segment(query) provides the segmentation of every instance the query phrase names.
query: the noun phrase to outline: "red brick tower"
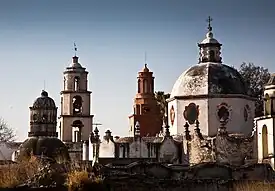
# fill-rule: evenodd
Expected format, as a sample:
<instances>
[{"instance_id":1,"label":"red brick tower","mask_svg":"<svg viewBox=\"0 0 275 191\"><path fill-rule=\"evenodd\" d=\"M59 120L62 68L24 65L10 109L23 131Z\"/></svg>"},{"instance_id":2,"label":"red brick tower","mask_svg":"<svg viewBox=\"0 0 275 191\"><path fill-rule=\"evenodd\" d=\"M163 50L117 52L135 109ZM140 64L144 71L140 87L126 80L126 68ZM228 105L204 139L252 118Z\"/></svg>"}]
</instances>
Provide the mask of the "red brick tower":
<instances>
[{"instance_id":1,"label":"red brick tower","mask_svg":"<svg viewBox=\"0 0 275 191\"><path fill-rule=\"evenodd\" d=\"M144 67L138 74L137 81L137 93L134 99L134 114L130 116L129 115L130 125L130 129L129 131L131 136L133 136L135 132L134 131L136 122L138 121L140 125L140 135L143 136L154 136L162 130L162 120L160 116L160 109L155 98L154 89L154 81L153 72L150 72L148 68L146 63Z\"/></svg>"}]
</instances>

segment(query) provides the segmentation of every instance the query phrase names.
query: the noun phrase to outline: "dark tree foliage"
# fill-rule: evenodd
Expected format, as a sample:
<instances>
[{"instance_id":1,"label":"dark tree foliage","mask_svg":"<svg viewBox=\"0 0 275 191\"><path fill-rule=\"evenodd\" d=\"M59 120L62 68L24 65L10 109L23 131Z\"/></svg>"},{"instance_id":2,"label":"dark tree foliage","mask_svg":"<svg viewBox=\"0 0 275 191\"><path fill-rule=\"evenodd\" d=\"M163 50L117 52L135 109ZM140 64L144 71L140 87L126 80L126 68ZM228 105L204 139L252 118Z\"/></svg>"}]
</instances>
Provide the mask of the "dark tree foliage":
<instances>
[{"instance_id":1,"label":"dark tree foliage","mask_svg":"<svg viewBox=\"0 0 275 191\"><path fill-rule=\"evenodd\" d=\"M167 112L168 104L166 100L166 99L170 98L170 94L168 93L166 93L162 91L156 91L155 93L155 97L157 101L157 103L160 109L160 115L162 116L160 116L162 120L168 120L167 119ZM166 117L166 119L164 118Z\"/></svg>"},{"instance_id":2,"label":"dark tree foliage","mask_svg":"<svg viewBox=\"0 0 275 191\"><path fill-rule=\"evenodd\" d=\"M270 77L270 73L269 73L268 69L265 68L260 66L256 66L252 63L246 63L244 62L240 67L239 72L242 76L248 88L248 95L257 99L255 105L256 106L255 111L255 117L258 117L263 115L263 110L264 112L263 105L263 96L264 86L268 81Z\"/></svg>"},{"instance_id":3,"label":"dark tree foliage","mask_svg":"<svg viewBox=\"0 0 275 191\"><path fill-rule=\"evenodd\" d=\"M9 142L14 141L15 137L15 133L14 133L13 129L8 126L4 119L0 118L0 142Z\"/></svg>"}]
</instances>

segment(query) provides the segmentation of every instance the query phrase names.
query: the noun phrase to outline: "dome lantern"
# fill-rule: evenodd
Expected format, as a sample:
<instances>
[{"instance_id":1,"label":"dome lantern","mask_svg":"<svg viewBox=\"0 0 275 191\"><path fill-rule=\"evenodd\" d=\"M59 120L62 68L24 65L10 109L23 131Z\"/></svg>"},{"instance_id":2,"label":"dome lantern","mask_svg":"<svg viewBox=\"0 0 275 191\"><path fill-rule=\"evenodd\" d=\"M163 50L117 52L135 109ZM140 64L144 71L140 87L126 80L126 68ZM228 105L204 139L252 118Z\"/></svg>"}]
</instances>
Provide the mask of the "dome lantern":
<instances>
[{"instance_id":1,"label":"dome lantern","mask_svg":"<svg viewBox=\"0 0 275 191\"><path fill-rule=\"evenodd\" d=\"M212 30L211 21L213 21L213 19L209 16L207 20L208 24L208 31L206 35L206 38L200 43L198 45L200 49L200 53L199 63L204 63L211 62L218 63L222 63L222 59L220 55L221 53L221 48L222 44L219 43L214 37Z\"/></svg>"}]
</instances>

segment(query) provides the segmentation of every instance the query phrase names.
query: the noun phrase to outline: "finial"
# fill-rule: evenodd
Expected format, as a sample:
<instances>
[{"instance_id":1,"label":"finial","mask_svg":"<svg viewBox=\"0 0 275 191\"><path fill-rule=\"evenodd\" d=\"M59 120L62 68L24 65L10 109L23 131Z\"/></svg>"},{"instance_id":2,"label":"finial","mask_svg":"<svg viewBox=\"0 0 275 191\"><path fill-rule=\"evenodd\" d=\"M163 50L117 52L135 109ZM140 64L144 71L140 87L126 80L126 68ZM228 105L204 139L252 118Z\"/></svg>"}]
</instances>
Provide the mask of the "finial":
<instances>
[{"instance_id":1,"label":"finial","mask_svg":"<svg viewBox=\"0 0 275 191\"><path fill-rule=\"evenodd\" d=\"M76 57L77 47L75 42L74 41L74 47L75 55Z\"/></svg>"},{"instance_id":2,"label":"finial","mask_svg":"<svg viewBox=\"0 0 275 191\"><path fill-rule=\"evenodd\" d=\"M208 17L206 21L208 22L208 30L209 32L212 31L211 22L212 21L214 20L209 16Z\"/></svg>"}]
</instances>

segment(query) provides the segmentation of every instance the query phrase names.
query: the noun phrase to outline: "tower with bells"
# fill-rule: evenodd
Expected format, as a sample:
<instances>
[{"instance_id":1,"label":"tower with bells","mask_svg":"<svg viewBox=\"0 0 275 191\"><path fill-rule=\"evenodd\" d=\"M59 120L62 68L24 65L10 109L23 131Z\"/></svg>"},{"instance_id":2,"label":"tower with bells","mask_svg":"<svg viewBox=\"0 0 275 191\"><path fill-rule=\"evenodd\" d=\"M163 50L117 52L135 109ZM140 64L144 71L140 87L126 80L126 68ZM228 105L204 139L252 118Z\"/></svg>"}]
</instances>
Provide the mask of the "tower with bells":
<instances>
[{"instance_id":1,"label":"tower with bells","mask_svg":"<svg viewBox=\"0 0 275 191\"><path fill-rule=\"evenodd\" d=\"M60 126L60 130L59 135L61 140L65 142L76 142L85 141L89 140L89 135L93 128L93 115L91 115L91 91L88 91L88 73L85 68L80 65L79 61L79 57L75 55L72 59L72 63L64 72L64 80L63 89L61 92L61 105ZM77 50L75 47L75 51Z\"/></svg>"},{"instance_id":2,"label":"tower with bells","mask_svg":"<svg viewBox=\"0 0 275 191\"><path fill-rule=\"evenodd\" d=\"M154 89L154 81L153 72L151 72L148 68L146 63L144 67L138 74L137 81L137 91L136 95L134 99L134 103L133 107L135 113L130 116L129 117L130 124L130 128L129 132L132 137L135 133L135 128L134 128L137 121L139 122L140 126L140 135L143 136L154 136L162 130L162 119L160 115L160 109L155 98Z\"/></svg>"}]
</instances>

